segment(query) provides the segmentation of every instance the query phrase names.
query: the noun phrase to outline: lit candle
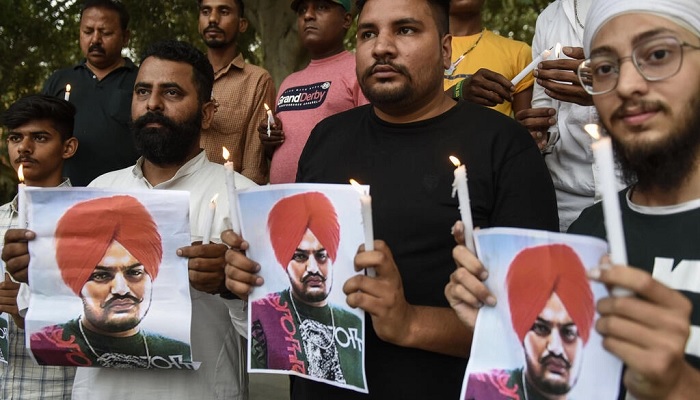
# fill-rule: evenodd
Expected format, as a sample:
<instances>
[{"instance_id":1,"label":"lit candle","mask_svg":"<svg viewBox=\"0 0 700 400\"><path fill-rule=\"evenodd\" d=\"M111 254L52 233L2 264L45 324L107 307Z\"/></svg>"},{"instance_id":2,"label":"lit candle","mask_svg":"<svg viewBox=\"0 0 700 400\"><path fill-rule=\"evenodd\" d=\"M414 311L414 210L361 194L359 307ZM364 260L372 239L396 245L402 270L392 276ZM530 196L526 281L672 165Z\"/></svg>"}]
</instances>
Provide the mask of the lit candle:
<instances>
[{"instance_id":1,"label":"lit candle","mask_svg":"<svg viewBox=\"0 0 700 400\"><path fill-rule=\"evenodd\" d=\"M593 144L591 145L599 178L599 190L602 196L604 219L606 234L610 249L610 257L613 264L627 265L627 258L625 240L618 195L615 184L616 180L615 177L613 153L611 139L608 137L601 138L597 124L587 124L584 128L594 140ZM613 295L620 296L624 296L633 294L629 290L617 287L614 287L612 291Z\"/></svg>"},{"instance_id":2,"label":"lit candle","mask_svg":"<svg viewBox=\"0 0 700 400\"><path fill-rule=\"evenodd\" d=\"M209 204L205 221L205 225L203 235L202 244L209 244L211 237L211 232L215 216L217 205L216 201L218 197L218 193L214 195Z\"/></svg>"},{"instance_id":3,"label":"lit candle","mask_svg":"<svg viewBox=\"0 0 700 400\"><path fill-rule=\"evenodd\" d=\"M542 61L547 59L551 53L551 49L546 49L539 55L515 77L511 81L512 85L515 86L531 72Z\"/></svg>"},{"instance_id":4,"label":"lit candle","mask_svg":"<svg viewBox=\"0 0 700 400\"><path fill-rule=\"evenodd\" d=\"M65 101L69 101L71 89L71 85L70 84L66 84L64 98Z\"/></svg>"},{"instance_id":5,"label":"lit candle","mask_svg":"<svg viewBox=\"0 0 700 400\"><path fill-rule=\"evenodd\" d=\"M268 105L264 102L264 107L266 111L267 115L267 136L270 137L271 133L271 126L274 125L274 120L272 112Z\"/></svg>"},{"instance_id":6,"label":"lit candle","mask_svg":"<svg viewBox=\"0 0 700 400\"><path fill-rule=\"evenodd\" d=\"M558 41L554 47L554 58L558 60L560 57L562 49L562 46ZM560 101L556 99L552 98L551 99L551 107L554 108L558 117L558 113L560 105ZM555 82L562 83L566 83L564 82L557 81Z\"/></svg>"},{"instance_id":7,"label":"lit candle","mask_svg":"<svg viewBox=\"0 0 700 400\"><path fill-rule=\"evenodd\" d=\"M361 211L364 231L365 245L365 251L374 251L374 242L371 197L356 180L350 178L350 182L355 189L360 193ZM369 268L367 271L368 276L374 277L376 276L376 272L374 268Z\"/></svg>"},{"instance_id":8,"label":"lit candle","mask_svg":"<svg viewBox=\"0 0 700 400\"><path fill-rule=\"evenodd\" d=\"M475 249L473 239L473 225L470 204L469 191L468 191L466 167L462 165L459 159L453 156L448 157L455 166L452 196L453 198L457 193L459 204L459 208L462 222L464 223L465 244L470 251L475 254Z\"/></svg>"},{"instance_id":9,"label":"lit candle","mask_svg":"<svg viewBox=\"0 0 700 400\"><path fill-rule=\"evenodd\" d=\"M224 164L228 198L229 214L229 218L232 226L232 230L237 234L240 235L241 231L237 213L237 200L236 193L235 176L233 167L233 163L229 161L230 154L226 147L222 147L223 158L227 161Z\"/></svg>"},{"instance_id":10,"label":"lit candle","mask_svg":"<svg viewBox=\"0 0 700 400\"><path fill-rule=\"evenodd\" d=\"M18 190L18 201L17 205L18 221L18 229L27 229L26 200L26 194L25 190L26 186L24 182L23 166L24 165L20 164L17 171L19 181Z\"/></svg>"}]
</instances>

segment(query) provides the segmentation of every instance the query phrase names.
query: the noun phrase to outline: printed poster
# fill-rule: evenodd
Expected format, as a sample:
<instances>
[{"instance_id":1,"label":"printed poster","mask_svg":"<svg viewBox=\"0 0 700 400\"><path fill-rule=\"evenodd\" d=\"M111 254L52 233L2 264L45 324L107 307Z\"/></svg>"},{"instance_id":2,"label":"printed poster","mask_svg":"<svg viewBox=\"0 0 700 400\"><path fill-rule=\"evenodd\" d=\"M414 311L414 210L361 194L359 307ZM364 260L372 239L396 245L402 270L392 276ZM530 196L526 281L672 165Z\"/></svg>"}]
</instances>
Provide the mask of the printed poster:
<instances>
[{"instance_id":1,"label":"printed poster","mask_svg":"<svg viewBox=\"0 0 700 400\"><path fill-rule=\"evenodd\" d=\"M290 184L256 187L240 191L238 197L243 238L250 244L247 256L261 265L260 275L264 280L264 285L254 289L249 298L249 341L248 358L249 372L291 374L361 392L367 392L364 364L364 311L350 308L346 303L342 287L348 279L363 272L355 272L353 260L358 248L364 241L361 212L360 194L349 185Z\"/></svg>"},{"instance_id":2,"label":"printed poster","mask_svg":"<svg viewBox=\"0 0 700 400\"><path fill-rule=\"evenodd\" d=\"M176 249L190 244L189 213L189 193L181 191L142 190L129 192L87 188L35 188L27 187L28 227L36 233L36 239L29 242L30 307L26 319L26 346L39 364L113 368L194 369L199 365L192 361L190 338L191 305L190 301L187 259L176 256Z\"/></svg>"},{"instance_id":3,"label":"printed poster","mask_svg":"<svg viewBox=\"0 0 700 400\"><path fill-rule=\"evenodd\" d=\"M485 284L497 299L497 307L482 307L477 317L471 353L462 389L463 399L493 400L551 398L617 400L622 371L622 362L602 348L602 339L594 328L598 315L595 309L596 301L609 295L604 285L588 280L585 271L599 265L600 258L607 253L607 243L599 239L584 236L511 228L492 228L475 232L477 255L490 274Z\"/></svg>"}]
</instances>

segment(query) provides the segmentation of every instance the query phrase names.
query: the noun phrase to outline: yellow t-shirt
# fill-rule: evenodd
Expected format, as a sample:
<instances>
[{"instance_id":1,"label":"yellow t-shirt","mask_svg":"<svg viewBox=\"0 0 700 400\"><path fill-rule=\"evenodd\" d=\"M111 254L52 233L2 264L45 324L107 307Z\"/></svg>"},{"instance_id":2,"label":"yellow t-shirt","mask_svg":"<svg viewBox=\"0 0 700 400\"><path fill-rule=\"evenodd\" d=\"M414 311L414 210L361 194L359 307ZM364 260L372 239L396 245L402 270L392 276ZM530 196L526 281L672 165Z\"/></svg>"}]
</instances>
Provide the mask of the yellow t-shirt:
<instances>
[{"instance_id":1,"label":"yellow t-shirt","mask_svg":"<svg viewBox=\"0 0 700 400\"><path fill-rule=\"evenodd\" d=\"M499 73L510 81L532 61L531 47L525 43L500 36L488 30L484 30L482 38L473 50L469 52L450 75L446 73L444 77L444 89L446 90L481 68L486 68L492 71ZM451 62L455 62L463 53L472 47L479 37L480 33L468 36L455 36L452 40L452 57ZM531 72L516 86L515 94L533 86L534 78ZM492 108L509 116L511 115L512 107L510 102L503 103Z\"/></svg>"}]
</instances>

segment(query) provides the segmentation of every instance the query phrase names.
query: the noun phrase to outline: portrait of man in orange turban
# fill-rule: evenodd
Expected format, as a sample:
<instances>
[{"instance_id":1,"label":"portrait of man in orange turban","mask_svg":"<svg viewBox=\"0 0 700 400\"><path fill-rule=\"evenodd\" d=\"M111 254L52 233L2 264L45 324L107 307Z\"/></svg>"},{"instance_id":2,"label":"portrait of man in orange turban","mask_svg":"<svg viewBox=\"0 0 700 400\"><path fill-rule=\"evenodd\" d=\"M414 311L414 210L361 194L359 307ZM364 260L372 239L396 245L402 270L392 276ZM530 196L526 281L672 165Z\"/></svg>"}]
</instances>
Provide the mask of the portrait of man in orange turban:
<instances>
[{"instance_id":1,"label":"portrait of man in orange turban","mask_svg":"<svg viewBox=\"0 0 700 400\"><path fill-rule=\"evenodd\" d=\"M79 202L68 209L58 221L55 231L56 262L63 282L83 303L83 312L79 317L64 324L49 326L31 335L31 349L39 363L53 365L97 366L123 368L149 368L152 357L175 354L189 354L189 346L182 342L144 331L139 326L151 307L153 281L157 278L163 254L161 239L157 224L145 206L134 197L125 194Z\"/></svg>"},{"instance_id":2,"label":"portrait of man in orange turban","mask_svg":"<svg viewBox=\"0 0 700 400\"><path fill-rule=\"evenodd\" d=\"M595 312L594 296L587 278L585 268L575 251L569 246L562 244L550 244L526 248L517 254L510 265L505 281L512 326L524 352L525 366L512 370L493 370L486 373L474 373L470 375L465 399L513 400L538 399L565 399L578 380L583 359L583 348L588 342L593 324Z\"/></svg>"},{"instance_id":3,"label":"portrait of man in orange turban","mask_svg":"<svg viewBox=\"0 0 700 400\"><path fill-rule=\"evenodd\" d=\"M268 214L267 229L275 258L289 280L289 287L252 302L251 333L251 367L259 369L287 370L330 381L364 387L362 372L362 321L354 314L329 302L329 295L333 287L333 270L341 239L341 231L336 209L327 196L319 192L306 192L285 197L276 202Z\"/></svg>"}]
</instances>

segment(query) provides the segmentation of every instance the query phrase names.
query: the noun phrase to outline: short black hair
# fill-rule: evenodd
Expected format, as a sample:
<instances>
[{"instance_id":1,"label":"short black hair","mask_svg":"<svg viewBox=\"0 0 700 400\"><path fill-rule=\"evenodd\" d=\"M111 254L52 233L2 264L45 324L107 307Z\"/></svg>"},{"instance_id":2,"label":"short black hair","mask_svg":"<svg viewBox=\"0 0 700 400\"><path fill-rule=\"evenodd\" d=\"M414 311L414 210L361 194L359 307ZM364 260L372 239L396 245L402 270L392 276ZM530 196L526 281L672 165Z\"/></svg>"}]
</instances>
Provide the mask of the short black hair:
<instances>
[{"instance_id":1,"label":"short black hair","mask_svg":"<svg viewBox=\"0 0 700 400\"><path fill-rule=\"evenodd\" d=\"M426 0L433 10L433 14L438 30L438 32L441 37L448 33L449 33L449 18L450 0ZM356 0L356 8L359 16L362 11L364 6L368 0Z\"/></svg>"},{"instance_id":2,"label":"short black hair","mask_svg":"<svg viewBox=\"0 0 700 400\"><path fill-rule=\"evenodd\" d=\"M141 65L149 57L153 57L164 60L186 63L193 67L193 81L198 91L198 97L201 105L210 100L214 81L214 75L213 68L206 55L188 43L175 40L169 39L153 43L146 49L141 58Z\"/></svg>"},{"instance_id":3,"label":"short black hair","mask_svg":"<svg viewBox=\"0 0 700 400\"><path fill-rule=\"evenodd\" d=\"M76 113L76 108L72 103L56 97L39 94L33 94L21 98L11 105L2 115L2 125L11 130L15 129L32 121L45 120L49 120L54 128L61 136L61 140L65 141L73 136L74 122L74 117Z\"/></svg>"},{"instance_id":4,"label":"short black hair","mask_svg":"<svg viewBox=\"0 0 700 400\"><path fill-rule=\"evenodd\" d=\"M117 12L119 16L120 24L122 31L127 31L130 17L128 12L124 4L117 0L85 0L82 7L80 14L80 18L82 19L83 14L87 9L92 8L102 8L110 10Z\"/></svg>"},{"instance_id":5,"label":"short black hair","mask_svg":"<svg viewBox=\"0 0 700 400\"><path fill-rule=\"evenodd\" d=\"M244 17L244 10L245 6L244 5L243 0L234 0L238 8L239 16L240 18ZM203 0L197 0L198 7L200 7L202 3Z\"/></svg>"}]
</instances>

